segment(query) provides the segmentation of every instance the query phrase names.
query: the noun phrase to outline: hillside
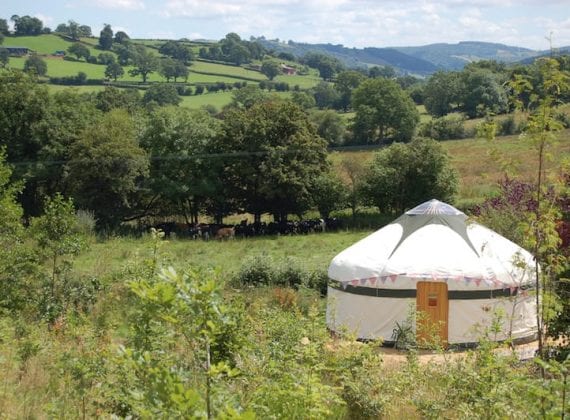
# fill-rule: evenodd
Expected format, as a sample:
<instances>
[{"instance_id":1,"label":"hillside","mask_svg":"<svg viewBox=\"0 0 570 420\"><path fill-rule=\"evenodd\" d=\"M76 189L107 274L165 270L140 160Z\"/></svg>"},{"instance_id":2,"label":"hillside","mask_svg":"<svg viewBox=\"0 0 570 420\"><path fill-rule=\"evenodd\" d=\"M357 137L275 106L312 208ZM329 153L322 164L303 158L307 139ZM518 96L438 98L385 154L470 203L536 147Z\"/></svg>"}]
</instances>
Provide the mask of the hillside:
<instances>
[{"instance_id":1,"label":"hillside","mask_svg":"<svg viewBox=\"0 0 570 420\"><path fill-rule=\"evenodd\" d=\"M262 37L257 39L267 48L280 52L288 52L300 58L308 52L319 52L333 55L340 60L348 67L367 67L372 65L391 66L403 73L409 73L423 75L428 75L440 69L445 70L460 70L469 62L480 60L494 60L506 62L515 62L540 55L540 52L524 48L495 43L468 41L453 44L441 43L422 46L398 47L387 47L383 48L369 47L361 49L355 48L348 48L341 45L296 43L292 41L285 43L274 40L267 40Z\"/></svg>"}]
</instances>

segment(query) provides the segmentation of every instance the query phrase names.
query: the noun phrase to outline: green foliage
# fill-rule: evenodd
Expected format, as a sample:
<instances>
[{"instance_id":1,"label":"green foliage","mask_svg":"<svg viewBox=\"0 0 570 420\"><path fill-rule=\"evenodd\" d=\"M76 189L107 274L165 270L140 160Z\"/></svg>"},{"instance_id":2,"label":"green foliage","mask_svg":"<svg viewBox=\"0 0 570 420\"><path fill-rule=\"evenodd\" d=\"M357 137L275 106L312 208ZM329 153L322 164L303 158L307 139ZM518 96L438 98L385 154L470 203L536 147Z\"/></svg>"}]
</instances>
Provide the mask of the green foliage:
<instances>
[{"instance_id":1,"label":"green foliage","mask_svg":"<svg viewBox=\"0 0 570 420\"><path fill-rule=\"evenodd\" d=\"M281 73L281 68L279 63L275 61L271 60L264 60L261 66L261 73L263 73L270 80L272 80Z\"/></svg>"},{"instance_id":2,"label":"green foliage","mask_svg":"<svg viewBox=\"0 0 570 420\"><path fill-rule=\"evenodd\" d=\"M141 45L136 45L135 48L130 55L130 58L132 61L133 68L129 72L130 75L135 77L140 75L142 77L143 83L146 83L148 75L158 70L159 66L159 62L157 57L149 50L145 47Z\"/></svg>"},{"instance_id":3,"label":"green foliage","mask_svg":"<svg viewBox=\"0 0 570 420\"><path fill-rule=\"evenodd\" d=\"M83 58L87 61L91 54L89 48L83 44L78 42L74 43L67 49L68 53L74 55L79 59Z\"/></svg>"},{"instance_id":4,"label":"green foliage","mask_svg":"<svg viewBox=\"0 0 570 420\"><path fill-rule=\"evenodd\" d=\"M279 219L289 214L299 214L308 209L311 182L327 168L326 155L326 144L316 133L304 112L292 103L265 102L256 104L248 109L232 109L227 112L223 125L223 133L217 141L213 150L221 155L214 164L225 167L220 181L227 192L220 196L235 199L240 208L255 215L257 222L262 213L269 212L276 215Z\"/></svg>"},{"instance_id":5,"label":"green foliage","mask_svg":"<svg viewBox=\"0 0 570 420\"><path fill-rule=\"evenodd\" d=\"M445 116L431 119L420 124L418 131L419 136L432 138L438 140L460 139L465 137L465 129L464 125L465 119L461 114L450 114Z\"/></svg>"},{"instance_id":6,"label":"green foliage","mask_svg":"<svg viewBox=\"0 0 570 420\"><path fill-rule=\"evenodd\" d=\"M39 56L34 54L34 55L29 56L26 60L24 64L24 71L38 76L45 76L47 73L47 64L44 59Z\"/></svg>"},{"instance_id":7,"label":"green foliage","mask_svg":"<svg viewBox=\"0 0 570 420\"><path fill-rule=\"evenodd\" d=\"M325 173L315 179L312 189L311 197L315 207L318 209L320 215L323 219L327 219L334 210L339 210L345 208L347 195L344 185L335 173L329 172L331 173Z\"/></svg>"},{"instance_id":8,"label":"green foliage","mask_svg":"<svg viewBox=\"0 0 570 420\"><path fill-rule=\"evenodd\" d=\"M3 68L4 68L8 65L9 61L9 53L7 49L2 47L0 47L0 69Z\"/></svg>"},{"instance_id":9,"label":"green foliage","mask_svg":"<svg viewBox=\"0 0 570 420\"><path fill-rule=\"evenodd\" d=\"M154 84L145 91L142 99L144 103L148 105L152 103L156 104L160 106L167 105L177 105L181 102L181 98L179 97L177 89L174 85L164 84Z\"/></svg>"},{"instance_id":10,"label":"green foliage","mask_svg":"<svg viewBox=\"0 0 570 420\"><path fill-rule=\"evenodd\" d=\"M440 117L449 113L458 105L461 87L459 72L447 72L439 71L431 76L423 90L424 104L428 113L436 117Z\"/></svg>"},{"instance_id":11,"label":"green foliage","mask_svg":"<svg viewBox=\"0 0 570 420\"><path fill-rule=\"evenodd\" d=\"M363 143L377 143L389 139L404 141L410 140L419 121L419 114L412 100L402 88L393 80L380 78L365 80L353 93L352 105L356 113L353 124L354 137Z\"/></svg>"},{"instance_id":12,"label":"green foliage","mask_svg":"<svg viewBox=\"0 0 570 420\"><path fill-rule=\"evenodd\" d=\"M401 212L429 199L436 198L442 201L451 201L457 189L457 176L455 170L450 166L448 156L440 144L430 139L417 138L407 144L396 143L378 152L375 156L366 176L362 194L365 200L371 205L377 206L382 212Z\"/></svg>"},{"instance_id":13,"label":"green foliage","mask_svg":"<svg viewBox=\"0 0 570 420\"><path fill-rule=\"evenodd\" d=\"M97 228L110 228L118 225L122 219L132 212L135 204L134 194L138 189L138 184L142 178L147 176L149 163L146 153L139 146L136 139L134 123L129 114L123 110L113 110L103 116L97 123L87 127L71 148L69 165L70 181L74 199L79 207L93 210L99 224Z\"/></svg>"},{"instance_id":14,"label":"green foliage","mask_svg":"<svg viewBox=\"0 0 570 420\"><path fill-rule=\"evenodd\" d=\"M340 108L346 111L349 109L352 103L352 92L365 80L365 76L361 73L356 71L343 71L337 75L335 82L335 89L340 93L339 104Z\"/></svg>"},{"instance_id":15,"label":"green foliage","mask_svg":"<svg viewBox=\"0 0 570 420\"><path fill-rule=\"evenodd\" d=\"M310 118L316 126L318 135L326 140L329 146L340 146L344 141L346 133L346 126L345 122L339 114L331 110L325 110L323 111L318 111L310 113ZM300 91L299 95L307 95Z\"/></svg>"},{"instance_id":16,"label":"green foliage","mask_svg":"<svg viewBox=\"0 0 570 420\"><path fill-rule=\"evenodd\" d=\"M103 29L101 30L99 38L99 47L103 50L110 50L113 44L113 32L110 24L105 24Z\"/></svg>"},{"instance_id":17,"label":"green foliage","mask_svg":"<svg viewBox=\"0 0 570 420\"><path fill-rule=\"evenodd\" d=\"M118 78L121 78L124 74L124 69L119 63L113 62L107 65L105 69L105 77L112 79L116 82Z\"/></svg>"},{"instance_id":18,"label":"green foliage","mask_svg":"<svg viewBox=\"0 0 570 420\"><path fill-rule=\"evenodd\" d=\"M231 106L246 108L250 108L257 103L263 102L269 99L268 94L261 90L258 86L252 85L247 85L243 87L232 92L232 101Z\"/></svg>"},{"instance_id":19,"label":"green foliage","mask_svg":"<svg viewBox=\"0 0 570 420\"><path fill-rule=\"evenodd\" d=\"M44 205L44 214L39 217L32 219L31 226L35 238L45 260L49 261L50 269L49 279L43 299L41 313L49 322L54 322L57 317L66 312L68 306L72 299L69 286L69 273L71 269L71 257L78 255L86 245L84 239L77 231L77 220L73 203L71 199L65 199L60 194L56 194L53 199L47 198Z\"/></svg>"}]
</instances>

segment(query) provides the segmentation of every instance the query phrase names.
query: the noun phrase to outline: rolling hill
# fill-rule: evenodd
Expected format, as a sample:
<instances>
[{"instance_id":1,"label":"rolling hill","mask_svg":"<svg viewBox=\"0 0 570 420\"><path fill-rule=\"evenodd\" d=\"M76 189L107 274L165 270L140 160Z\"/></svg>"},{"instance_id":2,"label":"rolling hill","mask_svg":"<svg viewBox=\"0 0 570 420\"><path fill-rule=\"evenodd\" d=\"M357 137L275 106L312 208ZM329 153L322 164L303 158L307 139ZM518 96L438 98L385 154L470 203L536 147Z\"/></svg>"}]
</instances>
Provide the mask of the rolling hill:
<instances>
[{"instance_id":1,"label":"rolling hill","mask_svg":"<svg viewBox=\"0 0 570 420\"><path fill-rule=\"evenodd\" d=\"M535 57L542 55L545 51L537 51L525 48L495 43L472 41L460 42L456 44L441 43L422 46L376 48L370 47L359 49L330 44L309 44L290 41L286 43L270 40L261 37L256 39L267 48L279 52L288 52L300 58L309 52L318 52L332 55L349 67L391 66L401 73L407 74L428 75L438 70L460 70L470 62L481 60L495 60L509 63L524 60L531 60ZM570 49L565 47L561 51Z\"/></svg>"}]
</instances>

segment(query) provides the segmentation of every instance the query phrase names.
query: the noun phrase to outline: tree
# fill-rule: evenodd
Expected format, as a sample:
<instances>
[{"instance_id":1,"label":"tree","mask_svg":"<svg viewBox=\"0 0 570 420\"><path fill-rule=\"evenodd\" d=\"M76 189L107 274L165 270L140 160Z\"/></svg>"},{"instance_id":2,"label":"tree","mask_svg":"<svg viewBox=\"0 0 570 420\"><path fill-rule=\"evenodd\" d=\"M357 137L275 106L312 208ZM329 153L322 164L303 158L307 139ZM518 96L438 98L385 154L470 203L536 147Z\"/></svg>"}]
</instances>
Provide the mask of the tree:
<instances>
[{"instance_id":1,"label":"tree","mask_svg":"<svg viewBox=\"0 0 570 420\"><path fill-rule=\"evenodd\" d=\"M49 107L49 96L46 84L38 84L36 76L16 70L6 69L8 70L0 70L0 147L5 147L8 162L33 162L38 160L38 155L42 146L37 137L35 129L44 118ZM35 187L28 181L19 199L22 204L26 217L37 212L42 203L36 200ZM27 174L30 169L29 165L17 165L14 169L13 179L22 180Z\"/></svg>"},{"instance_id":2,"label":"tree","mask_svg":"<svg viewBox=\"0 0 570 420\"><path fill-rule=\"evenodd\" d=\"M414 103L404 90L393 80L380 78L365 80L353 93L353 108L356 112L353 125L354 136L361 142L370 143L376 143L381 142L388 138L394 140L407 141L412 137L415 128L419 121L419 114Z\"/></svg>"},{"instance_id":3,"label":"tree","mask_svg":"<svg viewBox=\"0 0 570 420\"><path fill-rule=\"evenodd\" d=\"M123 31L118 31L115 33L114 42L120 44L125 44L129 42L130 41L130 37Z\"/></svg>"},{"instance_id":4,"label":"tree","mask_svg":"<svg viewBox=\"0 0 570 420\"><path fill-rule=\"evenodd\" d=\"M417 138L406 144L396 143L376 153L370 166L367 171L362 189L363 198L369 205L376 206L382 212L394 212L401 213L406 209L433 198L443 201L451 201L457 189L457 174L450 164L448 156L441 144L431 139Z\"/></svg>"},{"instance_id":5,"label":"tree","mask_svg":"<svg viewBox=\"0 0 570 420\"><path fill-rule=\"evenodd\" d=\"M78 42L76 42L71 45L67 50L69 53L76 56L78 60L84 57L85 61L91 56L89 48L83 44Z\"/></svg>"},{"instance_id":6,"label":"tree","mask_svg":"<svg viewBox=\"0 0 570 420\"><path fill-rule=\"evenodd\" d=\"M322 111L317 111L312 113L310 117L312 122L315 124L318 134L327 141L328 145L333 146L337 146L343 143L346 130L344 121L337 112L330 110L326 110Z\"/></svg>"},{"instance_id":7,"label":"tree","mask_svg":"<svg viewBox=\"0 0 570 420\"><path fill-rule=\"evenodd\" d=\"M478 70L464 70L462 73L462 94L460 99L462 103L462 109L470 118L482 117L488 114L495 114L507 112L508 103L507 92L503 86L504 80L500 80L498 75L488 70Z\"/></svg>"},{"instance_id":8,"label":"tree","mask_svg":"<svg viewBox=\"0 0 570 420\"><path fill-rule=\"evenodd\" d=\"M187 46L179 42L175 41L168 41L159 48L159 52L164 55L168 56L174 59L182 62L186 65L189 65L192 60L194 59L194 55L191 49Z\"/></svg>"},{"instance_id":9,"label":"tree","mask_svg":"<svg viewBox=\"0 0 570 420\"><path fill-rule=\"evenodd\" d=\"M355 219L358 208L361 202L361 193L364 180L364 176L366 172L366 168L365 163L360 157L353 154L344 154L341 161L342 179L347 190L347 202L352 212L352 218Z\"/></svg>"},{"instance_id":10,"label":"tree","mask_svg":"<svg viewBox=\"0 0 570 420\"><path fill-rule=\"evenodd\" d=\"M9 53L7 49L2 47L0 47L0 68L3 68L7 66L9 62Z\"/></svg>"},{"instance_id":11,"label":"tree","mask_svg":"<svg viewBox=\"0 0 570 420\"><path fill-rule=\"evenodd\" d=\"M99 64L107 65L116 62L115 55L109 52L102 52L97 56L97 60Z\"/></svg>"},{"instance_id":12,"label":"tree","mask_svg":"<svg viewBox=\"0 0 570 420\"><path fill-rule=\"evenodd\" d=\"M72 147L70 152L69 177L72 182L71 189L75 203L81 208L92 210L96 216L98 228L113 228L117 226L125 219L133 214L140 182L147 176L149 163L146 153L139 147L136 137L135 126L129 114L124 110L113 110L103 116L99 122L88 127L83 131L79 139Z\"/></svg>"},{"instance_id":13,"label":"tree","mask_svg":"<svg viewBox=\"0 0 570 420\"><path fill-rule=\"evenodd\" d=\"M141 145L149 154L151 163L148 185L156 204L167 211L183 214L188 222L197 222L199 213L203 212L206 198L216 193L217 175L212 172L210 162L201 156L210 153L211 144L214 138L219 135L221 122L205 112L180 108L167 107L163 109L159 109L151 114L145 124L141 137Z\"/></svg>"},{"instance_id":14,"label":"tree","mask_svg":"<svg viewBox=\"0 0 570 420\"><path fill-rule=\"evenodd\" d=\"M461 87L460 74L456 72L448 72L438 71L430 77L423 90L424 104L428 113L436 117L440 117L449 113L457 107L460 97Z\"/></svg>"},{"instance_id":15,"label":"tree","mask_svg":"<svg viewBox=\"0 0 570 420\"><path fill-rule=\"evenodd\" d=\"M316 102L314 96L308 92L298 91L294 91L291 96L292 102L296 104L302 108L302 109L307 110L316 106Z\"/></svg>"},{"instance_id":16,"label":"tree","mask_svg":"<svg viewBox=\"0 0 570 420\"><path fill-rule=\"evenodd\" d=\"M105 77L112 79L116 82L118 78L122 77L124 74L124 70L122 66L118 63L114 62L107 64L105 71Z\"/></svg>"},{"instance_id":17,"label":"tree","mask_svg":"<svg viewBox=\"0 0 570 420\"><path fill-rule=\"evenodd\" d=\"M355 71L345 71L338 74L335 83L335 89L339 92L340 96L338 104L345 112L348 111L352 101L352 94L353 90L359 86L365 79L364 75L359 72Z\"/></svg>"},{"instance_id":18,"label":"tree","mask_svg":"<svg viewBox=\"0 0 570 420\"><path fill-rule=\"evenodd\" d=\"M317 107L320 109L335 108L339 101L340 97L338 92L331 83L323 82L319 82L311 91L315 99Z\"/></svg>"},{"instance_id":19,"label":"tree","mask_svg":"<svg viewBox=\"0 0 570 420\"><path fill-rule=\"evenodd\" d=\"M325 173L316 178L311 188L311 194L312 200L319 212L320 216L324 219L328 219L332 211L343 209L346 203L347 196L345 186L334 172L328 172L330 173Z\"/></svg>"},{"instance_id":20,"label":"tree","mask_svg":"<svg viewBox=\"0 0 570 420\"><path fill-rule=\"evenodd\" d=\"M22 208L17 201L17 196L22 188L20 183L11 183L12 171L6 163L6 156L3 146L0 150L0 286L2 290L0 297L0 313L22 309L32 297L33 293L32 289L38 264L38 260L34 252L27 244L27 238L22 221L24 216Z\"/></svg>"},{"instance_id":21,"label":"tree","mask_svg":"<svg viewBox=\"0 0 570 420\"><path fill-rule=\"evenodd\" d=\"M31 17L27 15L21 17L17 15L10 17L14 24L14 34L17 36L33 36L42 34L43 30L43 22L39 19L35 17Z\"/></svg>"},{"instance_id":22,"label":"tree","mask_svg":"<svg viewBox=\"0 0 570 420\"><path fill-rule=\"evenodd\" d=\"M40 249L49 263L50 269L49 292L45 303L48 319L51 323L65 310L69 299L65 292L66 272L70 267L69 257L78 255L85 246L85 242L78 232L74 205L71 199L65 199L61 194L57 194L52 198L46 198L44 205L44 214L39 217L32 219L31 227Z\"/></svg>"},{"instance_id":23,"label":"tree","mask_svg":"<svg viewBox=\"0 0 570 420\"><path fill-rule=\"evenodd\" d=\"M160 66L160 72L167 80L168 83L172 77L176 83L178 77L182 77L187 79L189 72L188 68L186 66L182 61L169 58L161 59Z\"/></svg>"},{"instance_id":24,"label":"tree","mask_svg":"<svg viewBox=\"0 0 570 420\"><path fill-rule=\"evenodd\" d=\"M380 67L378 66L374 66L369 69L369 70L368 74L370 78L376 78L380 77L390 79L392 79L396 77L396 72L393 67L389 66L384 66Z\"/></svg>"},{"instance_id":25,"label":"tree","mask_svg":"<svg viewBox=\"0 0 570 420\"><path fill-rule=\"evenodd\" d=\"M131 76L142 76L143 83L146 83L148 75L159 69L159 62L157 57L145 47L142 45L137 45L135 49L134 55L132 56L132 60L134 68L128 71Z\"/></svg>"},{"instance_id":26,"label":"tree","mask_svg":"<svg viewBox=\"0 0 570 420\"><path fill-rule=\"evenodd\" d=\"M8 24L6 19L0 19L0 35L9 35L9 29Z\"/></svg>"},{"instance_id":27,"label":"tree","mask_svg":"<svg viewBox=\"0 0 570 420\"><path fill-rule=\"evenodd\" d=\"M262 64L261 69L261 73L265 75L269 80L272 80L281 73L281 69L279 64L275 61L271 60L265 60Z\"/></svg>"},{"instance_id":28,"label":"tree","mask_svg":"<svg viewBox=\"0 0 570 420\"><path fill-rule=\"evenodd\" d=\"M120 108L125 109L132 114L141 107L141 98L138 89L119 89L112 86L107 86L104 90L97 93L95 99L95 106L100 110L104 112L108 112L114 109Z\"/></svg>"},{"instance_id":29,"label":"tree","mask_svg":"<svg viewBox=\"0 0 570 420\"><path fill-rule=\"evenodd\" d=\"M232 101L230 106L242 108L249 108L258 103L264 102L269 99L269 95L257 86L253 85L246 85L246 86L236 90L232 91Z\"/></svg>"},{"instance_id":30,"label":"tree","mask_svg":"<svg viewBox=\"0 0 570 420\"><path fill-rule=\"evenodd\" d=\"M146 91L143 96L143 101L145 104L154 103L161 105L178 105L181 101L175 86L161 83L162 84L154 84L149 87Z\"/></svg>"},{"instance_id":31,"label":"tree","mask_svg":"<svg viewBox=\"0 0 570 420\"><path fill-rule=\"evenodd\" d=\"M24 64L24 71L28 73L32 73L41 76L45 76L47 72L47 64L44 59L39 56L34 54L27 58Z\"/></svg>"},{"instance_id":32,"label":"tree","mask_svg":"<svg viewBox=\"0 0 570 420\"><path fill-rule=\"evenodd\" d=\"M92 37L92 30L90 26L86 25L80 25L78 29L79 37Z\"/></svg>"},{"instance_id":33,"label":"tree","mask_svg":"<svg viewBox=\"0 0 570 420\"><path fill-rule=\"evenodd\" d=\"M101 30L99 40L99 47L104 50L110 50L113 44L113 32L110 24L105 24L103 29Z\"/></svg>"},{"instance_id":34,"label":"tree","mask_svg":"<svg viewBox=\"0 0 570 420\"><path fill-rule=\"evenodd\" d=\"M310 187L314 179L327 169L326 153L326 142L320 138L304 112L297 106L289 102L265 102L256 104L246 109L231 109L225 112L222 135L217 139L211 153L218 153L219 157L211 163L219 168L219 178L224 189L222 198L234 198L242 210L253 214L256 222L260 221L261 214L267 212L272 213L277 220L285 220L288 214L299 214L308 209L310 202Z\"/></svg>"}]
</instances>

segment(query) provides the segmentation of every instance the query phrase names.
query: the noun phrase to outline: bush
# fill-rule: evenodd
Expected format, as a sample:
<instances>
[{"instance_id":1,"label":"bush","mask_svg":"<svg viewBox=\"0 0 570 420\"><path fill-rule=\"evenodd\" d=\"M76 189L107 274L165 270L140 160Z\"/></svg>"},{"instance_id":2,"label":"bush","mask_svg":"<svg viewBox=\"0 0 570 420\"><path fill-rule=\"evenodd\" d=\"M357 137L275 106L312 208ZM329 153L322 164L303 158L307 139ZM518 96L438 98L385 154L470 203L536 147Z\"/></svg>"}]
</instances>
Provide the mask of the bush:
<instances>
[{"instance_id":1,"label":"bush","mask_svg":"<svg viewBox=\"0 0 570 420\"><path fill-rule=\"evenodd\" d=\"M465 137L464 123L465 119L461 114L450 114L443 117L433 119L425 122L420 125L418 133L420 136L432 138L436 140L460 139Z\"/></svg>"},{"instance_id":2,"label":"bush","mask_svg":"<svg viewBox=\"0 0 570 420\"><path fill-rule=\"evenodd\" d=\"M87 63L92 64L98 64L98 61L97 57L93 56L90 56L86 58Z\"/></svg>"},{"instance_id":3,"label":"bush","mask_svg":"<svg viewBox=\"0 0 570 420\"><path fill-rule=\"evenodd\" d=\"M271 257L261 255L246 259L240 268L235 279L241 285L254 286L269 285L273 283L275 273L272 267L272 261Z\"/></svg>"},{"instance_id":4,"label":"bush","mask_svg":"<svg viewBox=\"0 0 570 420\"><path fill-rule=\"evenodd\" d=\"M205 89L203 85L197 85L195 88L195 95L199 95L203 94Z\"/></svg>"},{"instance_id":5,"label":"bush","mask_svg":"<svg viewBox=\"0 0 570 420\"><path fill-rule=\"evenodd\" d=\"M498 128L498 135L504 136L508 135L512 135L516 133L517 131L517 127L515 121L514 116L511 115L506 118L499 121Z\"/></svg>"}]
</instances>

